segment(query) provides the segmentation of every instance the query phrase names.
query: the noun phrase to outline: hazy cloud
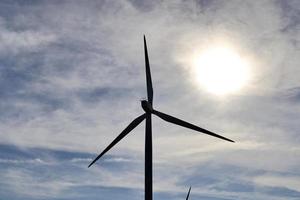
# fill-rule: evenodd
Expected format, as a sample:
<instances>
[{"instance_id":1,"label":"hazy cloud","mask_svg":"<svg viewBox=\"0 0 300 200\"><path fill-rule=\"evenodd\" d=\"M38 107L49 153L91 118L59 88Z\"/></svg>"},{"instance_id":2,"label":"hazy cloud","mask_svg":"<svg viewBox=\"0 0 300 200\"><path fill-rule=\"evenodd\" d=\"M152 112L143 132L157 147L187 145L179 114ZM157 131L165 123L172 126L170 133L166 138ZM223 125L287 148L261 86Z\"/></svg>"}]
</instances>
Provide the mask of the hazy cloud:
<instances>
[{"instance_id":1,"label":"hazy cloud","mask_svg":"<svg viewBox=\"0 0 300 200\"><path fill-rule=\"evenodd\" d=\"M0 153L1 194L3 198L16 199L23 195L30 199L40 198L53 199L99 198L96 194L104 194L101 199L122 198L108 195L112 192L127 195L122 199L143 198L143 176L144 124L137 128L100 163L91 169L86 168L93 157L102 150L142 111L139 100L146 96L142 36L146 33L154 87L154 106L163 111L217 132L235 140L234 145L172 125L153 118L154 162L154 186L157 198L168 199L184 198L189 185L193 185L193 198L206 199L245 199L249 200L282 199L296 199L300 191L297 179L299 172L299 138L298 134L299 104L299 12L300 6L298 1L208 1L204 0L194 1L112 1L13 1L0 2L0 140L4 154ZM191 58L194 53L218 44L230 45L251 64L251 81L240 93L219 98L206 92L196 83Z\"/></svg>"}]
</instances>

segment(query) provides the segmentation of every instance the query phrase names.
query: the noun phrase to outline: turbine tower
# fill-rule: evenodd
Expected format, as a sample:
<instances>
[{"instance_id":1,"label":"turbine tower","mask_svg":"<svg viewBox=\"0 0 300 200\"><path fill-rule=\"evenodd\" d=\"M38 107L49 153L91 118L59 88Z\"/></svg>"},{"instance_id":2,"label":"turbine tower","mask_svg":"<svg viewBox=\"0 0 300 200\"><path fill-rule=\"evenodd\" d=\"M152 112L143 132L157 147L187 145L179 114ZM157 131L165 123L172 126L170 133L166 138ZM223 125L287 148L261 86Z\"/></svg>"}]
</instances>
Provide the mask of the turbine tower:
<instances>
[{"instance_id":1,"label":"turbine tower","mask_svg":"<svg viewBox=\"0 0 300 200\"><path fill-rule=\"evenodd\" d=\"M137 126L146 118L145 135L145 200L152 200L153 193L152 190L152 165L153 167L152 160L152 127L151 118L152 114L153 114L166 121L187 128L215 137L231 142L235 142L234 141L222 136L205 129L179 119L169 115L156 110L153 107L153 91L148 54L145 35L144 38L144 44L145 62L146 74L147 96L147 100L142 100L141 105L145 113L141 115L132 121L108 146L104 149L102 153L97 156L90 164L89 167L95 163L99 159L108 151L121 140L131 131Z\"/></svg>"}]
</instances>

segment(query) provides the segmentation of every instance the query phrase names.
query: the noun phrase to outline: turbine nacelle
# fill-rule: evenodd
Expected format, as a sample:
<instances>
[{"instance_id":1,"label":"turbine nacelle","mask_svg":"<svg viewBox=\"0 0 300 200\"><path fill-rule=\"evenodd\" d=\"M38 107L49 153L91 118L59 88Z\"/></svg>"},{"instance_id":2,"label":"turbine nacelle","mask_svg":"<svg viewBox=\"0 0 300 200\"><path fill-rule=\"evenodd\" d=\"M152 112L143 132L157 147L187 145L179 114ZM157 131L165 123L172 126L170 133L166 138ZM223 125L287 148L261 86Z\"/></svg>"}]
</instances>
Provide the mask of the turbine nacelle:
<instances>
[{"instance_id":1,"label":"turbine nacelle","mask_svg":"<svg viewBox=\"0 0 300 200\"><path fill-rule=\"evenodd\" d=\"M146 100L141 100L141 105L143 109L146 113L152 113L153 112L153 108L151 104Z\"/></svg>"}]
</instances>

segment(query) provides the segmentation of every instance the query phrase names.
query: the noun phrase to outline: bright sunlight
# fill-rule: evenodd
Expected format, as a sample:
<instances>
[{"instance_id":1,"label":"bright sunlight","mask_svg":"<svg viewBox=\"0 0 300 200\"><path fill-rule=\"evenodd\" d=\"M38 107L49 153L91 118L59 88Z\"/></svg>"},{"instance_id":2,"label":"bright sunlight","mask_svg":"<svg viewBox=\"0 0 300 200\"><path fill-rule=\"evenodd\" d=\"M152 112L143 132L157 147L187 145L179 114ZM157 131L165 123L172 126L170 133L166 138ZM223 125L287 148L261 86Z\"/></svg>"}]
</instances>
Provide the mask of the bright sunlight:
<instances>
[{"instance_id":1,"label":"bright sunlight","mask_svg":"<svg viewBox=\"0 0 300 200\"><path fill-rule=\"evenodd\" d=\"M194 64L195 64L197 80L201 86L210 92L219 95L223 95L236 92L240 89L246 84L248 80L250 75L249 70L248 63L244 60L234 51L228 48L214 48L207 50L195 57Z\"/></svg>"}]
</instances>

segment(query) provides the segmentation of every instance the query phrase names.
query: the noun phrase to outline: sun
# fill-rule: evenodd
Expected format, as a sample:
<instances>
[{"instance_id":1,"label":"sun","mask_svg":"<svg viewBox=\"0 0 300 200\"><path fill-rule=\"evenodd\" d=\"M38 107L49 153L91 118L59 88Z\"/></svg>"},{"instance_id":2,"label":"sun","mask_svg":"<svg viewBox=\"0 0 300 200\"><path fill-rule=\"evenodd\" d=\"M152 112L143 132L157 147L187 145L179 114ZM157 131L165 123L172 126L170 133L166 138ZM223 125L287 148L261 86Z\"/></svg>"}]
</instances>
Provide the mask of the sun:
<instances>
[{"instance_id":1,"label":"sun","mask_svg":"<svg viewBox=\"0 0 300 200\"><path fill-rule=\"evenodd\" d=\"M223 47L218 47L206 50L195 57L194 62L195 71L196 79L200 86L205 88L208 91L217 95L223 95L236 92L242 88L248 82L250 74L248 64L246 60L233 50L229 48Z\"/></svg>"}]
</instances>

